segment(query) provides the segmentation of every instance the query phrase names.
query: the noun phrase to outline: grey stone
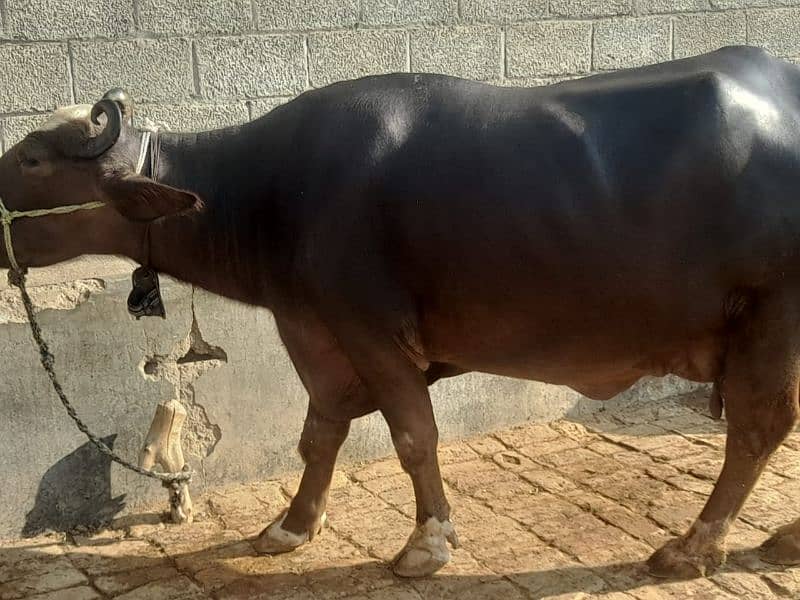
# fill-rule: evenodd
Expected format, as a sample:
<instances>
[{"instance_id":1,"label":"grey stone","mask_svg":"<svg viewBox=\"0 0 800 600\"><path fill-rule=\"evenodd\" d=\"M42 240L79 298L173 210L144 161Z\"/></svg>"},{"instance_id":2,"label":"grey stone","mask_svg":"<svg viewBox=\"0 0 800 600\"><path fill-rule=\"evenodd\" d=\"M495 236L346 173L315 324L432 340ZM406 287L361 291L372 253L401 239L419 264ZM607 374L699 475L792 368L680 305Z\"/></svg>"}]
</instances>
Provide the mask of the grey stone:
<instances>
[{"instance_id":1,"label":"grey stone","mask_svg":"<svg viewBox=\"0 0 800 600\"><path fill-rule=\"evenodd\" d=\"M712 51L725 46L739 44L745 44L747 40L747 26L746 15L742 10L726 12L683 15L675 17L673 28L673 46L675 58L681 58Z\"/></svg>"},{"instance_id":2,"label":"grey stone","mask_svg":"<svg viewBox=\"0 0 800 600\"><path fill-rule=\"evenodd\" d=\"M750 11L748 15L749 37L748 42L753 45L762 47L771 53L778 56L788 56L800 54L800 8L786 8L785 9L757 10Z\"/></svg>"},{"instance_id":3,"label":"grey stone","mask_svg":"<svg viewBox=\"0 0 800 600\"><path fill-rule=\"evenodd\" d=\"M137 106L135 111L136 123L143 123L145 119L149 119L156 124L167 127L170 131L202 131L226 127L246 122L249 116L247 108L244 102L228 104L194 103L176 104L153 104Z\"/></svg>"},{"instance_id":4,"label":"grey stone","mask_svg":"<svg viewBox=\"0 0 800 600\"><path fill-rule=\"evenodd\" d=\"M458 0L363 0L363 12L362 19L365 24L372 25L438 24L455 22L458 16Z\"/></svg>"},{"instance_id":5,"label":"grey stone","mask_svg":"<svg viewBox=\"0 0 800 600\"><path fill-rule=\"evenodd\" d=\"M665 61L671 59L670 42L670 20L666 17L645 17L641 18L627 18L602 21L595 24L594 47L594 68L601 70L618 69L645 65Z\"/></svg>"},{"instance_id":6,"label":"grey stone","mask_svg":"<svg viewBox=\"0 0 800 600\"><path fill-rule=\"evenodd\" d=\"M548 11L548 0L462 0L461 9L463 18L467 21L498 23L507 23L538 18L546 15Z\"/></svg>"},{"instance_id":7,"label":"grey stone","mask_svg":"<svg viewBox=\"0 0 800 600\"><path fill-rule=\"evenodd\" d=\"M68 70L68 57L66 44L1 44L0 49L0 73L2 73L2 85L0 85L0 112L50 110L60 105L70 104L71 94Z\"/></svg>"},{"instance_id":8,"label":"grey stone","mask_svg":"<svg viewBox=\"0 0 800 600\"><path fill-rule=\"evenodd\" d=\"M365 31L318 33L309 36L309 73L311 86L321 86L337 81L356 78L368 75L390 72L407 71L407 60L406 33L401 31Z\"/></svg>"},{"instance_id":9,"label":"grey stone","mask_svg":"<svg viewBox=\"0 0 800 600\"><path fill-rule=\"evenodd\" d=\"M32 131L41 125L47 118L47 114L22 116L7 117L0 120L0 125L2 128L2 134L3 150L6 151Z\"/></svg>"},{"instance_id":10,"label":"grey stone","mask_svg":"<svg viewBox=\"0 0 800 600\"><path fill-rule=\"evenodd\" d=\"M175 101L189 97L193 90L189 40L174 38L170 39L145 39L81 42L74 45L73 50L76 93L80 102L95 102L108 90L114 87L123 87L139 102Z\"/></svg>"},{"instance_id":11,"label":"grey stone","mask_svg":"<svg viewBox=\"0 0 800 600\"><path fill-rule=\"evenodd\" d=\"M131 33L134 29L133 4L128 0L95 0L88 2L77 0L6 0L7 33L13 37L36 40L54 40L66 38L78 38L102 36L109 37Z\"/></svg>"},{"instance_id":12,"label":"grey stone","mask_svg":"<svg viewBox=\"0 0 800 600\"><path fill-rule=\"evenodd\" d=\"M248 98L284 94L294 94L305 88L306 80L305 51L303 37L294 35L254 35L239 37L208 38L197 41L198 70L200 78L202 95L209 98Z\"/></svg>"},{"instance_id":13,"label":"grey stone","mask_svg":"<svg viewBox=\"0 0 800 600\"><path fill-rule=\"evenodd\" d=\"M549 21L510 27L506 36L506 51L507 73L508 77L535 77L588 72L591 68L591 48L592 26L589 22Z\"/></svg>"},{"instance_id":14,"label":"grey stone","mask_svg":"<svg viewBox=\"0 0 800 600\"><path fill-rule=\"evenodd\" d=\"M266 98L254 100L249 102L251 109L251 115L254 120L268 113L278 106L283 104L292 99L291 97L274 97L272 98Z\"/></svg>"},{"instance_id":15,"label":"grey stone","mask_svg":"<svg viewBox=\"0 0 800 600\"><path fill-rule=\"evenodd\" d=\"M206 33L230 33L246 31L252 29L252 9L250 0L218 0L211 2L200 0L139 0L139 25L142 30L147 32L177 34Z\"/></svg>"},{"instance_id":16,"label":"grey stone","mask_svg":"<svg viewBox=\"0 0 800 600\"><path fill-rule=\"evenodd\" d=\"M626 15L631 13L633 9L633 0L551 0L550 5L550 10L553 15L567 17L592 17Z\"/></svg>"},{"instance_id":17,"label":"grey stone","mask_svg":"<svg viewBox=\"0 0 800 600\"><path fill-rule=\"evenodd\" d=\"M638 11L643 14L654 13L666 13L709 10L709 0L637 0L636 5Z\"/></svg>"},{"instance_id":18,"label":"grey stone","mask_svg":"<svg viewBox=\"0 0 800 600\"><path fill-rule=\"evenodd\" d=\"M359 15L359 0L340 0L336 1L324 0L256 0L258 19L258 28L264 30L313 29L348 28L357 24Z\"/></svg>"},{"instance_id":19,"label":"grey stone","mask_svg":"<svg viewBox=\"0 0 800 600\"><path fill-rule=\"evenodd\" d=\"M482 80L498 80L502 73L501 46L500 29L490 26L477 26L479 27L422 29L411 32L410 44L411 70L415 72L425 72L442 73L460 77Z\"/></svg>"}]
</instances>

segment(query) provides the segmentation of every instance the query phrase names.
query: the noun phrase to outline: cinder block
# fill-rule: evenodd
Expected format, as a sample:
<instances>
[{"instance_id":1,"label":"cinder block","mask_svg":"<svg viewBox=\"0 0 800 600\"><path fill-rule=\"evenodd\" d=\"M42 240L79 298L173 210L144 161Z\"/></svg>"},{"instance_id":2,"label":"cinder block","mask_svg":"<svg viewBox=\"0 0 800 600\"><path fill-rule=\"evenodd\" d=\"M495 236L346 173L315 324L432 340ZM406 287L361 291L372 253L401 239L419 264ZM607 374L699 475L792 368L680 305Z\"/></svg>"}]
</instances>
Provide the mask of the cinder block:
<instances>
[{"instance_id":1,"label":"cinder block","mask_svg":"<svg viewBox=\"0 0 800 600\"><path fill-rule=\"evenodd\" d=\"M251 0L218 0L211 2L204 0L139 0L139 10L140 28L147 32L175 34L210 33L231 33L247 31L253 28Z\"/></svg>"},{"instance_id":2,"label":"cinder block","mask_svg":"<svg viewBox=\"0 0 800 600\"><path fill-rule=\"evenodd\" d=\"M356 78L368 75L390 72L406 71L407 56L406 33L402 31L348 31L313 34L309 36L309 68L311 86L318 87L337 81Z\"/></svg>"},{"instance_id":3,"label":"cinder block","mask_svg":"<svg viewBox=\"0 0 800 600\"><path fill-rule=\"evenodd\" d=\"M258 17L258 28L262 30L278 29L280 30L295 29L299 30L316 29L348 28L357 25L359 14L359 0L256 0Z\"/></svg>"},{"instance_id":4,"label":"cinder block","mask_svg":"<svg viewBox=\"0 0 800 600\"><path fill-rule=\"evenodd\" d=\"M728 45L745 44L747 40L747 25L745 13L741 11L725 11L727 12L678 15L674 21L674 36L673 45L675 58L681 58L696 55L715 50Z\"/></svg>"},{"instance_id":5,"label":"cinder block","mask_svg":"<svg viewBox=\"0 0 800 600\"><path fill-rule=\"evenodd\" d=\"M670 42L670 21L668 17L645 17L641 18L627 18L602 21L595 24L594 45L594 69L611 70L645 65L665 61L671 59Z\"/></svg>"},{"instance_id":6,"label":"cinder block","mask_svg":"<svg viewBox=\"0 0 800 600\"><path fill-rule=\"evenodd\" d=\"M302 36L297 35L263 35L204 39L196 42L201 91L202 95L209 98L235 97L244 98L296 93L304 89L306 82L305 49Z\"/></svg>"},{"instance_id":7,"label":"cinder block","mask_svg":"<svg viewBox=\"0 0 800 600\"><path fill-rule=\"evenodd\" d=\"M6 117L0 120L0 127L2 131L3 150L6 151L26 136L30 132L37 128L45 122L49 115L45 114L25 116Z\"/></svg>"},{"instance_id":8,"label":"cinder block","mask_svg":"<svg viewBox=\"0 0 800 600\"><path fill-rule=\"evenodd\" d=\"M244 102L226 104L194 103L176 104L150 104L135 107L135 124L144 124L145 119L149 119L156 124L167 127L170 131L203 131L221 128L246 122L250 116Z\"/></svg>"},{"instance_id":9,"label":"cinder block","mask_svg":"<svg viewBox=\"0 0 800 600\"><path fill-rule=\"evenodd\" d=\"M710 7L709 0L637 0L636 5L638 12L642 14L653 14L698 11L709 10Z\"/></svg>"},{"instance_id":10,"label":"cinder block","mask_svg":"<svg viewBox=\"0 0 800 600\"><path fill-rule=\"evenodd\" d=\"M497 80L502 76L501 39L499 28L491 26L477 26L475 27L424 29L412 31L410 41L411 68L412 72L433 72L480 80Z\"/></svg>"},{"instance_id":11,"label":"cinder block","mask_svg":"<svg viewBox=\"0 0 800 600\"><path fill-rule=\"evenodd\" d=\"M173 101L187 98L193 91L190 42L186 39L174 38L170 39L145 39L85 42L76 43L73 48L75 83L78 100L82 102L95 102L111 87L124 87L136 100L144 102Z\"/></svg>"},{"instance_id":12,"label":"cinder block","mask_svg":"<svg viewBox=\"0 0 800 600\"><path fill-rule=\"evenodd\" d=\"M35 40L53 40L104 36L109 37L130 33L134 30L133 3L129 0L93 0L89 3L81 0L6 0L6 34L15 38Z\"/></svg>"},{"instance_id":13,"label":"cinder block","mask_svg":"<svg viewBox=\"0 0 800 600\"><path fill-rule=\"evenodd\" d=\"M0 45L0 72L2 76L0 83L0 112L39 110L50 110L57 106L71 103L71 93L68 70L68 52L65 44L4 44Z\"/></svg>"},{"instance_id":14,"label":"cinder block","mask_svg":"<svg viewBox=\"0 0 800 600\"><path fill-rule=\"evenodd\" d=\"M589 22L548 21L510 27L506 36L507 77L541 77L545 76L588 72L591 68L591 48L592 26Z\"/></svg>"},{"instance_id":15,"label":"cinder block","mask_svg":"<svg viewBox=\"0 0 800 600\"><path fill-rule=\"evenodd\" d=\"M790 56L800 54L800 8L783 8L785 9L755 10L748 12L749 44L762 47L776 56Z\"/></svg>"},{"instance_id":16,"label":"cinder block","mask_svg":"<svg viewBox=\"0 0 800 600\"><path fill-rule=\"evenodd\" d=\"M546 15L548 10L548 0L462 0L462 18L469 22L507 23L538 18Z\"/></svg>"},{"instance_id":17,"label":"cinder block","mask_svg":"<svg viewBox=\"0 0 800 600\"><path fill-rule=\"evenodd\" d=\"M593 17L627 15L632 13L633 9L633 0L551 0L550 5L550 11L554 16L569 17Z\"/></svg>"},{"instance_id":18,"label":"cinder block","mask_svg":"<svg viewBox=\"0 0 800 600\"><path fill-rule=\"evenodd\" d=\"M363 0L363 10L362 21L368 25L394 25L417 24L442 24L454 22L458 17L458 0Z\"/></svg>"},{"instance_id":19,"label":"cinder block","mask_svg":"<svg viewBox=\"0 0 800 600\"><path fill-rule=\"evenodd\" d=\"M275 97L273 98L266 98L249 101L251 113L253 119L256 119L268 113L278 106L282 105L292 99L294 97Z\"/></svg>"},{"instance_id":20,"label":"cinder block","mask_svg":"<svg viewBox=\"0 0 800 600\"><path fill-rule=\"evenodd\" d=\"M767 7L787 6L788 5L796 4L796 1L792 0L710 0L712 7L719 9L742 8Z\"/></svg>"}]
</instances>

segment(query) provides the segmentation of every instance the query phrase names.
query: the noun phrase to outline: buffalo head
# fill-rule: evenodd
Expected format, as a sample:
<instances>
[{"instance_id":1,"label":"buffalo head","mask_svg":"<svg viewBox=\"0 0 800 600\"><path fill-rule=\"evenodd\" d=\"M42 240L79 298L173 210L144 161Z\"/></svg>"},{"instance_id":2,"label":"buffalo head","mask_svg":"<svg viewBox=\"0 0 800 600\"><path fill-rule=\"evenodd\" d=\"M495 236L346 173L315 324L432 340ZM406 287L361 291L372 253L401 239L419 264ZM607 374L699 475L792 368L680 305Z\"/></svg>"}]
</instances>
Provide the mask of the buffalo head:
<instances>
[{"instance_id":1,"label":"buffalo head","mask_svg":"<svg viewBox=\"0 0 800 600\"><path fill-rule=\"evenodd\" d=\"M94 105L80 105L58 109L45 124L31 133L0 157L0 197L9 211L26 211L97 202L105 205L94 210L83 210L68 214L49 214L43 217L18 219L13 222L13 245L19 263L24 266L43 266L89 253L138 255L146 222L187 212L200 205L196 194L164 185L134 171L144 135L132 126L132 103L124 91L115 88ZM0 251L0 267L9 267L9 262L5 252Z\"/></svg>"}]
</instances>

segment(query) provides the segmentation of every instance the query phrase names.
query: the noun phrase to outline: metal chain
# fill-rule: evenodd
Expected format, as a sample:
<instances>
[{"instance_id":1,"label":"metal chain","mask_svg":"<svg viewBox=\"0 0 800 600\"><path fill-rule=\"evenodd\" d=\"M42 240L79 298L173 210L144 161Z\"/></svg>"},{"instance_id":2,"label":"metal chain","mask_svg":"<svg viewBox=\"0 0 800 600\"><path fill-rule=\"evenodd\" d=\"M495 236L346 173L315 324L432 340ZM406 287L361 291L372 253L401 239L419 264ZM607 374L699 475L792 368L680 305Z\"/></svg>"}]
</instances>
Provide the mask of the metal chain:
<instances>
[{"instance_id":1,"label":"metal chain","mask_svg":"<svg viewBox=\"0 0 800 600\"><path fill-rule=\"evenodd\" d=\"M100 452L125 468L146 477L161 481L164 486L170 488L174 491L173 502L179 502L181 493L180 484L188 483L192 477L192 472L186 464L183 471L175 473L162 473L144 469L118 456L100 439L90 431L86 425L79 417L66 396L55 372L54 365L54 357L47 344L43 339L41 329L35 317L33 304L25 286L26 276L24 271L12 269L8 273L8 282L19 289L30 326L31 332L39 350L41 364L48 375L55 391L68 414L77 426Z\"/></svg>"}]
</instances>

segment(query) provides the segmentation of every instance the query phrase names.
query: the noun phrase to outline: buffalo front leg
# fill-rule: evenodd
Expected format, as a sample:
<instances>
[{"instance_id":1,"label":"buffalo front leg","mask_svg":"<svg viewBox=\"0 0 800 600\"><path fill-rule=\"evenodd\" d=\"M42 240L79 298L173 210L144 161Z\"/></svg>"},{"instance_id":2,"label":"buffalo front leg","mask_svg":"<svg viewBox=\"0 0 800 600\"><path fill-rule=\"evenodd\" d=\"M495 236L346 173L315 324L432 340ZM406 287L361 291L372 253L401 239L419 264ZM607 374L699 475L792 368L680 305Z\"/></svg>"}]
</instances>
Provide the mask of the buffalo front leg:
<instances>
[{"instance_id":1,"label":"buffalo front leg","mask_svg":"<svg viewBox=\"0 0 800 600\"><path fill-rule=\"evenodd\" d=\"M650 557L648 564L653 575L669 577L693 577L706 575L724 562L726 556L724 542L726 534L765 467L769 458L795 426L798 418L798 353L795 341L798 333L796 307L773 298L764 300L759 314L748 316L731 339L724 369L725 373L722 393L724 397L728 427L725 458L722 470L714 489L698 519L685 535L669 542Z\"/></svg>"},{"instance_id":2,"label":"buffalo front leg","mask_svg":"<svg viewBox=\"0 0 800 600\"><path fill-rule=\"evenodd\" d=\"M307 542L312 540L325 524L325 509L338 451L348 434L350 421L334 421L322 416L313 406L309 407L298 449L306 465L301 480L298 490L291 502L289 509L262 531L254 543L255 548L259 553L276 554L291 551Z\"/></svg>"}]
</instances>

